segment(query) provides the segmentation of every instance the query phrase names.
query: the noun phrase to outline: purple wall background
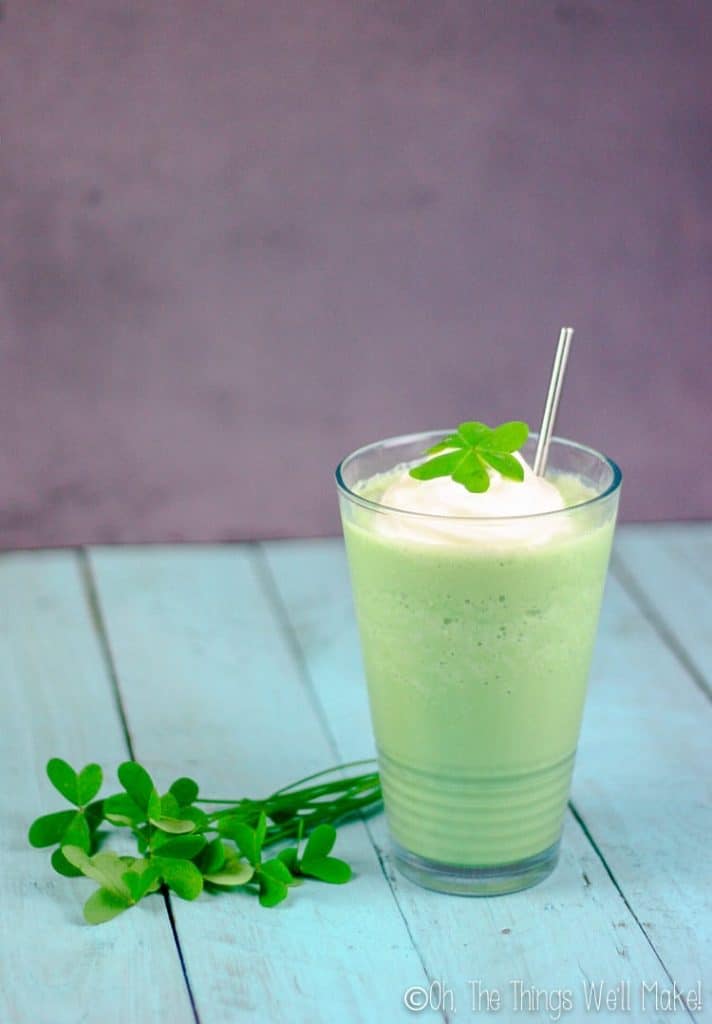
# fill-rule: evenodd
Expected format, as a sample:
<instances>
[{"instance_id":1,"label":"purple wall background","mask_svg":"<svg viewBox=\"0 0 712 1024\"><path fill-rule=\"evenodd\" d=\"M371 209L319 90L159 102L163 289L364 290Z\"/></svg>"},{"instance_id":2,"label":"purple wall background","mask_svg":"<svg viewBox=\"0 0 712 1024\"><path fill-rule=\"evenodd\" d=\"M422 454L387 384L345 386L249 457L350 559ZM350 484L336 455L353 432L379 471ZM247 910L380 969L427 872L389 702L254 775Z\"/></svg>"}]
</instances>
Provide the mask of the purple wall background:
<instances>
[{"instance_id":1,"label":"purple wall background","mask_svg":"<svg viewBox=\"0 0 712 1024\"><path fill-rule=\"evenodd\" d=\"M0 28L0 543L4 546L135 540L213 539L330 533L338 528L330 470L345 451L379 436L453 423L462 418L538 420L556 332L564 321L578 328L558 430L611 452L626 471L623 513L629 520L712 516L712 472L700 468L711 434L710 306L712 110L710 106L712 5L704 2L423 0L281 0L125 2L106 0L5 0Z\"/></svg>"}]
</instances>

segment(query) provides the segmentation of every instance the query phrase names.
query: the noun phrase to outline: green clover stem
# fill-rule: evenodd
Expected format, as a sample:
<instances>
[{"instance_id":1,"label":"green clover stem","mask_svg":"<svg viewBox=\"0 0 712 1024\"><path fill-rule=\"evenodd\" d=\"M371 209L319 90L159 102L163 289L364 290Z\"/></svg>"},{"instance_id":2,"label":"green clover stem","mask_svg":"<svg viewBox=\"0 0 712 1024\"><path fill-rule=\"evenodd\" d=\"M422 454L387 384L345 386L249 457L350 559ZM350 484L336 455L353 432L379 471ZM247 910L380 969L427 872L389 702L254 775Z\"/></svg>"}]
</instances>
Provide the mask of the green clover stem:
<instances>
[{"instance_id":1,"label":"green clover stem","mask_svg":"<svg viewBox=\"0 0 712 1024\"><path fill-rule=\"evenodd\" d=\"M85 904L85 919L93 924L106 922L153 893L167 889L182 899L195 899L206 885L215 891L242 888L257 895L262 906L275 906L287 897L290 887L307 878L342 884L352 876L348 864L328 854L336 836L335 826L350 818L380 809L382 798L378 771L349 775L348 770L373 763L373 759L350 762L305 776L263 798L220 799L200 797L198 783L187 777L177 778L162 796L146 768L134 761L122 763L117 772L123 791L95 801L102 782L101 768L92 764L77 772L66 762L55 758L48 763L47 774L54 787L74 806L43 816L30 825L29 840L33 846L54 846L51 863L59 873L68 877L85 876L99 885ZM121 855L105 848L106 831L98 831L103 823L114 831L130 831L135 841L139 858ZM305 857L262 859L262 849L295 837L299 845L306 838Z\"/></svg>"}]
</instances>

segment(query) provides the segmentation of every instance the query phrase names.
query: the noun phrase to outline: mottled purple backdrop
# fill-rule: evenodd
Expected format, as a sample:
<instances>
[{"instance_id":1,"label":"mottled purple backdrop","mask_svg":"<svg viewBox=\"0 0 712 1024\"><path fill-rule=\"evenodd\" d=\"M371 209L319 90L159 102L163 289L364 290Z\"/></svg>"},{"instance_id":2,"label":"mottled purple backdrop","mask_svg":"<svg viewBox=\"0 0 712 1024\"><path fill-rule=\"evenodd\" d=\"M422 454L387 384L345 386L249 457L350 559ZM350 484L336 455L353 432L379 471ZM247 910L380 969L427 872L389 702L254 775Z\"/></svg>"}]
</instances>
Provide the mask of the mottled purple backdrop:
<instances>
[{"instance_id":1,"label":"mottled purple backdrop","mask_svg":"<svg viewBox=\"0 0 712 1024\"><path fill-rule=\"evenodd\" d=\"M0 28L0 238L0 544L7 546L111 541L242 538L331 533L338 527L331 468L345 451L380 436L475 418L538 418L558 326L571 321L578 331L558 430L618 457L626 474L623 513L628 520L712 516L711 415L710 301L712 112L710 108L712 4L687 0L533 2L529 0L142 0L5 0Z\"/></svg>"}]
</instances>

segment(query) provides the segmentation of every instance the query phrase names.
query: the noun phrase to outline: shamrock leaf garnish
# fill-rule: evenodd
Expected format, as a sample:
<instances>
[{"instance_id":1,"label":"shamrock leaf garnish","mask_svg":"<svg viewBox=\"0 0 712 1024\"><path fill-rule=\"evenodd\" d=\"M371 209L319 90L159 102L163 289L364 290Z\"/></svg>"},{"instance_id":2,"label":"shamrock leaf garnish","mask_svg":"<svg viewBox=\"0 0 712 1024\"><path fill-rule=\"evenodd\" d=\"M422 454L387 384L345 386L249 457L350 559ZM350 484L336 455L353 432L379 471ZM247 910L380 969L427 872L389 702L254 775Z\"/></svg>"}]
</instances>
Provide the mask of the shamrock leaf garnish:
<instances>
[{"instance_id":1,"label":"shamrock leaf garnish","mask_svg":"<svg viewBox=\"0 0 712 1024\"><path fill-rule=\"evenodd\" d=\"M470 421L459 424L456 432L446 436L442 441L428 449L425 454L436 456L410 469L410 476L422 481L448 476L471 492L480 493L487 491L490 485L489 466L506 478L520 482L525 478L522 465L512 454L523 446L528 438L529 428L526 423L519 421L506 422L495 428L491 428L481 422Z\"/></svg>"}]
</instances>

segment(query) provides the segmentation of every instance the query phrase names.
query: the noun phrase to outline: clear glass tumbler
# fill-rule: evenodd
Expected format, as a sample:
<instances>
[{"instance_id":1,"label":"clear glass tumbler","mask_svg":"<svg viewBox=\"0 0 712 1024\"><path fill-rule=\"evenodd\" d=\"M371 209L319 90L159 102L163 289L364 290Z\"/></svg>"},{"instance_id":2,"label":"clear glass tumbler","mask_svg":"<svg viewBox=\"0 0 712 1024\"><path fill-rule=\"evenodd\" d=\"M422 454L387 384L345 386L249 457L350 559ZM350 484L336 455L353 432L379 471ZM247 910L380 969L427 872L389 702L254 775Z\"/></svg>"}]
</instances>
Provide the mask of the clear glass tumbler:
<instances>
[{"instance_id":1,"label":"clear glass tumbler","mask_svg":"<svg viewBox=\"0 0 712 1024\"><path fill-rule=\"evenodd\" d=\"M337 467L336 478L387 816L397 867L412 880L438 891L489 896L529 887L549 875L556 863L577 745L591 659L618 506L622 474L613 461L591 449L560 438L551 440L547 475L574 504L562 510L525 516L481 519L406 512L382 505L368 479L416 461L448 431L440 431L383 440L352 453ZM537 435L532 435L522 453L531 466Z\"/></svg>"}]
</instances>

